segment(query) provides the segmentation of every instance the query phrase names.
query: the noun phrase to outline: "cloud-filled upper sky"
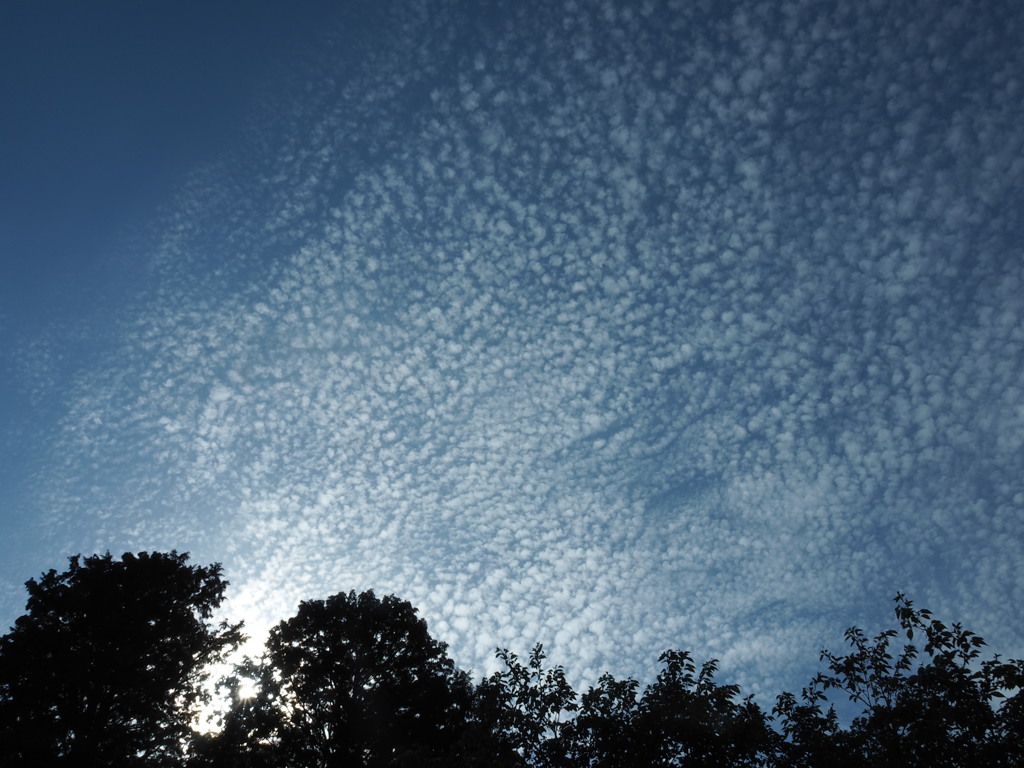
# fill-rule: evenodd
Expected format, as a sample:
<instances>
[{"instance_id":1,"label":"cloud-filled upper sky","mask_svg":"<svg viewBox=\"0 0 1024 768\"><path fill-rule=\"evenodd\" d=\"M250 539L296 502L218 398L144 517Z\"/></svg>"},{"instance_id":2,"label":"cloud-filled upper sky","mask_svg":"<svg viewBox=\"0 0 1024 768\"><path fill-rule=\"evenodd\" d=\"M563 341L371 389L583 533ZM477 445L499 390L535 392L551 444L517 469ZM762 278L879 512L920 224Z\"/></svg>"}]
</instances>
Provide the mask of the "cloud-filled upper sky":
<instances>
[{"instance_id":1,"label":"cloud-filled upper sky","mask_svg":"<svg viewBox=\"0 0 1024 768\"><path fill-rule=\"evenodd\" d=\"M1024 100L1024 7L1014 2L493 2L436 0L426 3L348 3L305 10L263 3L247 19L203 18L198 6L109 17L75 38L90 13L27 18L28 39L9 53L4 97L20 109L4 118L4 213L3 399L0 618L7 627L24 607L23 581L79 552L174 548L226 566L232 612L259 634L305 599L366 587L410 599L464 669L491 670L496 645L523 652L538 641L577 683L594 682L601 671L648 676L666 647L722 659L722 678L765 696L806 684L822 644L840 650L845 626L881 627L897 590L980 633L1001 653L1024 654ZM60 58L45 33L50 22L78 46Z\"/></svg>"}]
</instances>

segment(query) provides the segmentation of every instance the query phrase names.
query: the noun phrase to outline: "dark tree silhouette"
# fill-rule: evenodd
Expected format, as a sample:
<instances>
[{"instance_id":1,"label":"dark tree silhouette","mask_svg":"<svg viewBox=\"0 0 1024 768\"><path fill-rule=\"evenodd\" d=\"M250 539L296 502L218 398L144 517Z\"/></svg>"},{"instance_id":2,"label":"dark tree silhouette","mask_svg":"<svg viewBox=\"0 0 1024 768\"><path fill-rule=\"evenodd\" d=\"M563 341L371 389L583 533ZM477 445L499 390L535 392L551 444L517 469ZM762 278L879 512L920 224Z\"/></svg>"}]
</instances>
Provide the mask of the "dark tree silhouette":
<instances>
[{"instance_id":1,"label":"dark tree silhouette","mask_svg":"<svg viewBox=\"0 0 1024 768\"><path fill-rule=\"evenodd\" d=\"M566 764L575 768L633 768L638 765L641 746L638 742L637 721L639 709L639 702L637 697L638 683L635 679L616 680L611 674L605 674L600 678L597 686L593 686L582 696L578 713L568 728Z\"/></svg>"},{"instance_id":2,"label":"dark tree silhouette","mask_svg":"<svg viewBox=\"0 0 1024 768\"><path fill-rule=\"evenodd\" d=\"M910 600L900 593L895 599L895 612L901 629L887 629L871 640L856 626L845 633L852 652L843 657L823 650L821 656L829 671L820 673L804 691L801 703L788 692L779 697L775 711L786 739L779 762L780 766L814 766L818 765L895 767L1024 766L1024 660L1002 661L998 655L979 662L984 640L956 623L948 627L926 610L915 610ZM862 709L846 730L840 727L833 707L824 710L828 690L842 691ZM908 643L899 650L891 646L901 630L910 642L918 637L924 640L924 660L916 646Z\"/></svg>"},{"instance_id":3,"label":"dark tree silhouette","mask_svg":"<svg viewBox=\"0 0 1024 768\"><path fill-rule=\"evenodd\" d=\"M325 768L339 766L446 768L709 768L768 766L780 768L1007 768L1024 766L1024 661L982 657L985 641L959 624L946 625L899 594L894 600L898 626L870 638L858 628L847 629L848 654L820 653L826 667L797 697L787 692L776 699L776 730L759 707L736 686L717 684L715 660L698 667L688 653L670 650L662 655L663 670L641 693L638 681L605 675L580 698L559 666L546 667L542 646L536 645L525 663L507 649L496 652L505 668L472 687L410 604L395 597L351 592L300 604L297 615L273 628L262 658L242 662L222 684L232 698L218 734L192 731L196 710L205 700L205 670L241 642L240 625L211 623L226 586L219 565L191 566L185 554L71 557L69 570L29 580L26 613L0 641L0 766L16 768L59 766L189 766L193 768ZM828 698L837 691L861 710L844 726ZM256 682L255 696L242 695L244 680Z\"/></svg>"},{"instance_id":4,"label":"dark tree silhouette","mask_svg":"<svg viewBox=\"0 0 1024 768\"><path fill-rule=\"evenodd\" d=\"M532 766L561 766L566 752L565 733L566 715L577 709L576 693L566 680L562 666L545 669L543 647L538 643L532 650L527 663L523 664L515 654L505 649L498 649L496 654L506 667L482 681L478 689L477 702L481 718L488 724L503 755L520 755L525 763Z\"/></svg>"},{"instance_id":5,"label":"dark tree silhouette","mask_svg":"<svg viewBox=\"0 0 1024 768\"><path fill-rule=\"evenodd\" d=\"M698 671L688 653L669 651L661 655L664 669L638 700L636 680L618 681L607 674L578 701L560 666L545 669L542 648L538 644L525 665L511 652L502 650L497 653L507 668L482 682L480 688L489 711L486 715L501 742L521 756L526 765L550 768L620 768L668 766L765 766L774 750L776 738L762 710L748 698L737 702L738 686L716 684L713 679L718 664L710 660Z\"/></svg>"},{"instance_id":6,"label":"dark tree silhouette","mask_svg":"<svg viewBox=\"0 0 1024 768\"><path fill-rule=\"evenodd\" d=\"M446 645L431 638L425 623L410 604L391 595L379 599L370 592L334 595L326 600L302 602L297 615L272 629L261 663L239 670L239 675L255 677L259 692L230 713L225 724L225 735L236 740L237 748L258 756L257 764L311 768L318 766L382 766L423 765L444 759L461 737L471 691L466 675L456 669L446 653Z\"/></svg>"},{"instance_id":7,"label":"dark tree silhouette","mask_svg":"<svg viewBox=\"0 0 1024 768\"><path fill-rule=\"evenodd\" d=\"M689 653L668 650L659 657L664 666L654 683L647 687L639 704L636 719L638 760L637 765L718 768L765 765L774 751L774 735L763 712L750 697L737 701L739 687L735 685L719 685L713 680L718 667L715 660L706 661L698 672Z\"/></svg>"},{"instance_id":8,"label":"dark tree silhouette","mask_svg":"<svg viewBox=\"0 0 1024 768\"><path fill-rule=\"evenodd\" d=\"M116 561L111 555L70 558L70 569L60 574L54 570L28 582L27 612L0 641L0 764L7 766L158 766L180 764L186 749L196 708L204 698L202 687L207 665L219 659L240 641L240 625L211 625L211 613L221 603L226 585L219 565L189 566L187 553L126 554Z\"/></svg>"}]
</instances>

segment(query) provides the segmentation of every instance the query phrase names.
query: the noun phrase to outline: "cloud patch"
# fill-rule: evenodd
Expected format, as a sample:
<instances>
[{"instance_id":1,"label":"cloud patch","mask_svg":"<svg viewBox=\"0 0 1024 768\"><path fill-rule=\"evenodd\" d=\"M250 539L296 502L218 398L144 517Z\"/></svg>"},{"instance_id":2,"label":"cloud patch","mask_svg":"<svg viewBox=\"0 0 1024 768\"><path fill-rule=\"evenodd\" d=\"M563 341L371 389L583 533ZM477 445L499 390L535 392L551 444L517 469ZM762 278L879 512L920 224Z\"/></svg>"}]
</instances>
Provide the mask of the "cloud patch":
<instances>
[{"instance_id":1,"label":"cloud patch","mask_svg":"<svg viewBox=\"0 0 1024 768\"><path fill-rule=\"evenodd\" d=\"M238 154L194 176L152 253L153 293L124 327L119 351L78 380L39 500L52 552L174 546L226 564L233 609L259 630L292 613L298 600L367 587L411 599L464 667L489 671L495 645L523 651L538 640L580 682L594 682L602 671L649 676L661 651L672 646L723 659L723 674L762 694L802 685L822 643L837 646L848 623L880 621L895 590L966 621L1008 653L1019 653L1020 619L1001 610L1024 594L1019 460L1024 424L1021 222L1022 149L1016 7L998 3L967 16L925 4L873 13L840 3L726 4L708 16L687 4L651 2L640 5L553 3L472 12L455 3L391 12L368 63L329 45Z\"/></svg>"}]
</instances>

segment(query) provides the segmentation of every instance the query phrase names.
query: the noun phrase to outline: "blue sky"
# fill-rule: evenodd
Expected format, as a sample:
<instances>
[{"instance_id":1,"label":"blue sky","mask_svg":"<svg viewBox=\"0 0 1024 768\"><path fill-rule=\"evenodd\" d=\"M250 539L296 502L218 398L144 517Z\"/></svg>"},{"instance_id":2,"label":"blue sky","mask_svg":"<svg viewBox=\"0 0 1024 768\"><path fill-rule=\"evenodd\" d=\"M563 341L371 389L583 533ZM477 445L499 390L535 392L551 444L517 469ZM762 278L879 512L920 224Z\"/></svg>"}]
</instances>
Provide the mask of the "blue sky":
<instances>
[{"instance_id":1,"label":"blue sky","mask_svg":"<svg viewBox=\"0 0 1024 768\"><path fill-rule=\"evenodd\" d=\"M396 593L418 606L461 667L489 671L495 645L523 653L537 641L583 685L605 671L647 677L666 647L722 659L722 677L766 697L807 683L822 644L837 650L850 623L878 629L897 590L982 634L998 652L1021 655L1024 576L1024 258L1023 12L1014 3L646 2L438 3L288 7L265 3L209 18L199 4L30 10L4 33L4 101L17 107L2 128L4 236L2 512L0 615L7 624L22 610L22 581L78 552L176 548L224 565L232 584L229 611L259 634L305 599L356 588Z\"/></svg>"}]
</instances>

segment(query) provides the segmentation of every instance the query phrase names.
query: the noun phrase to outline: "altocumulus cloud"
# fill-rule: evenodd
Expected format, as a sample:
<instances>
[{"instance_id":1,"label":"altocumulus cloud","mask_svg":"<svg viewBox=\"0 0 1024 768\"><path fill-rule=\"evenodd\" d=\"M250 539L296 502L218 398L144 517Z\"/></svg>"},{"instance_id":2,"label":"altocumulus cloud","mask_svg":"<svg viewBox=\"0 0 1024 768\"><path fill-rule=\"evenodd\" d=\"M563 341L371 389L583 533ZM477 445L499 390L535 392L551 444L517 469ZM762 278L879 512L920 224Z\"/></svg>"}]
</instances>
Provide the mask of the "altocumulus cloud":
<instances>
[{"instance_id":1,"label":"altocumulus cloud","mask_svg":"<svg viewBox=\"0 0 1024 768\"><path fill-rule=\"evenodd\" d=\"M577 681L593 682L602 670L646 676L669 646L723 659L725 676L763 694L801 686L822 642L838 648L846 624L881 621L896 589L979 630L1001 651L1020 654L1024 581L1023 226L1024 108L1019 4L810 2L774 3L611 2L404 5L333 36L277 87L244 147L193 175L147 251L152 287L124 322L117 351L80 376L36 498L53 552L176 546L203 560L222 560L232 584L230 608L258 633L306 599L352 588L396 593L417 605L462 667L490 670L495 645L523 651L539 640Z\"/></svg>"}]
</instances>

